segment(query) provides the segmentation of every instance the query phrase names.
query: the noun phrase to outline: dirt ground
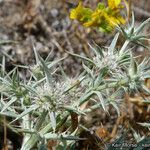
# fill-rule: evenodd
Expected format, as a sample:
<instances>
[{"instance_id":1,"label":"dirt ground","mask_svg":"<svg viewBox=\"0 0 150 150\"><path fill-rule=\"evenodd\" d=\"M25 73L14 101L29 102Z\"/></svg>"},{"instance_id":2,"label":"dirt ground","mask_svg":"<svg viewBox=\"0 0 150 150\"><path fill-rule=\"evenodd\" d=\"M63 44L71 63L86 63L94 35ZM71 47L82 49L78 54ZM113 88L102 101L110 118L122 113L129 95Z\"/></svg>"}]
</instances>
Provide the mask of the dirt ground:
<instances>
[{"instance_id":1,"label":"dirt ground","mask_svg":"<svg viewBox=\"0 0 150 150\"><path fill-rule=\"evenodd\" d=\"M83 27L76 21L72 21L69 17L69 13L70 9L76 6L77 2L78 1L68 0L5 0L0 0L0 43L4 43L0 47L0 61L3 54L8 55L7 59L6 68L9 72L14 66L14 64L27 65L32 65L34 62L33 46L44 58L48 55L48 53L52 51L51 56L51 60L68 56L62 63L64 69L68 75L73 76L77 75L81 70L81 60L68 55L67 51L80 54L81 55L91 56L91 52L87 43L91 43L93 41L99 45L105 46L109 44L114 34L107 34L101 33L97 30L87 29ZM143 106L136 104L134 105L133 103L129 105L129 110L122 117L117 119L116 112L110 107L112 117L109 117L105 114L104 114L99 110L87 115L87 117L82 120L91 131L91 133L87 132L83 132L80 137L88 137L87 141L78 143L78 149L86 150L87 149L95 150L99 148L97 142L111 133L111 136L116 136L123 131L117 131L124 127L125 129L130 123L142 134L149 134L146 130L141 127L136 126L135 122L141 121L145 121L150 120L150 111L145 111L147 106ZM137 25L141 22L150 17L150 0L132 0L132 10L134 11ZM137 46L135 49L135 54L140 54L144 57L145 56L150 56L150 52L141 47ZM85 0L84 4L90 6L95 7L99 0ZM150 30L150 27L146 27L145 34L149 34ZM102 123L106 128L101 127ZM18 145L19 141L16 140ZM139 99L138 95L136 99ZM121 43L122 41L118 41Z\"/></svg>"}]
</instances>

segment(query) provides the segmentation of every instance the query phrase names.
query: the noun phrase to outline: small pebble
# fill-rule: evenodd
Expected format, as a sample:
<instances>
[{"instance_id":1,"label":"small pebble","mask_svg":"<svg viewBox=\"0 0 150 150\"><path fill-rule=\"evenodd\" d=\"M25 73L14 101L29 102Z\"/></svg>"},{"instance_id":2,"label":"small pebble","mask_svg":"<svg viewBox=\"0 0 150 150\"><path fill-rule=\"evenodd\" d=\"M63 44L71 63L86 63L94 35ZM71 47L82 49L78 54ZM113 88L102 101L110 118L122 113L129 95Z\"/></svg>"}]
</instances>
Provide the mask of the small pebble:
<instances>
[{"instance_id":1,"label":"small pebble","mask_svg":"<svg viewBox=\"0 0 150 150\"><path fill-rule=\"evenodd\" d=\"M51 10L51 14L53 18L54 16L54 18L58 16L58 10L54 8L54 9Z\"/></svg>"}]
</instances>

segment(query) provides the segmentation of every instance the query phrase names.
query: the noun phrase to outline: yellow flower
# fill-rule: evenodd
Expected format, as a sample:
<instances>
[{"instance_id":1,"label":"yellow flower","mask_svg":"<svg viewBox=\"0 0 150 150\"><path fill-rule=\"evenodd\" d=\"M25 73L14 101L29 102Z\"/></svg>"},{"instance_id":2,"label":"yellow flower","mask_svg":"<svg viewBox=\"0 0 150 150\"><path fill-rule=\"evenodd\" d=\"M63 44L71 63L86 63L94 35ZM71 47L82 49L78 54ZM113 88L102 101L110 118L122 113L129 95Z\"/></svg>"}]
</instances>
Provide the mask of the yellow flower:
<instances>
[{"instance_id":1,"label":"yellow flower","mask_svg":"<svg viewBox=\"0 0 150 150\"><path fill-rule=\"evenodd\" d=\"M83 15L82 13L83 7L81 1L78 6L74 9L72 9L70 13L70 17L71 19L75 19L80 20Z\"/></svg>"},{"instance_id":2,"label":"yellow flower","mask_svg":"<svg viewBox=\"0 0 150 150\"><path fill-rule=\"evenodd\" d=\"M121 0L108 0L108 7L110 7L112 9L117 8L121 2Z\"/></svg>"},{"instance_id":3,"label":"yellow flower","mask_svg":"<svg viewBox=\"0 0 150 150\"><path fill-rule=\"evenodd\" d=\"M108 21L110 26L114 27L120 24L124 24L125 22L124 18L121 16L105 16L106 20Z\"/></svg>"},{"instance_id":4,"label":"yellow flower","mask_svg":"<svg viewBox=\"0 0 150 150\"><path fill-rule=\"evenodd\" d=\"M102 17L103 17L103 14L104 12L100 10L96 10L96 12L95 10L91 16L91 19L83 24L85 27L98 27L100 25Z\"/></svg>"},{"instance_id":5,"label":"yellow flower","mask_svg":"<svg viewBox=\"0 0 150 150\"><path fill-rule=\"evenodd\" d=\"M83 7L82 2L79 2L79 4L76 8L72 9L70 13L70 17L71 19L75 19L81 22L84 22L91 18L91 15L93 11L89 8L87 8Z\"/></svg>"},{"instance_id":6,"label":"yellow flower","mask_svg":"<svg viewBox=\"0 0 150 150\"><path fill-rule=\"evenodd\" d=\"M100 30L104 32L110 32L119 24L123 24L125 23L125 19L122 17L120 13L121 9L120 5L121 1L122 0L108 0L108 7L106 7L104 3L100 3L98 4L96 9L94 10L93 10L89 8L84 7L80 1L79 5L77 7L71 10L70 17L71 19L75 19L79 21L84 25L82 26L89 27L96 27Z\"/></svg>"}]
</instances>

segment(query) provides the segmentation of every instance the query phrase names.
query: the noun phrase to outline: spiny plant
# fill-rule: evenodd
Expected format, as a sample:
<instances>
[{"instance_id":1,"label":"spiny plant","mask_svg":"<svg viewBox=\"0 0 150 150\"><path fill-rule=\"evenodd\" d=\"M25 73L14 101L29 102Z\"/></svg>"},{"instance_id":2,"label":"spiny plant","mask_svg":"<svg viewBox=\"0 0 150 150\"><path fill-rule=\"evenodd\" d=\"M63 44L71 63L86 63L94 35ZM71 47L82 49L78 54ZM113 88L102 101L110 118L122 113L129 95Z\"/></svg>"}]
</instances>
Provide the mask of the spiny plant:
<instances>
[{"instance_id":1,"label":"spiny plant","mask_svg":"<svg viewBox=\"0 0 150 150\"><path fill-rule=\"evenodd\" d=\"M132 53L132 49L129 44L132 42L143 45L142 41L149 38L142 34L143 29L150 21L149 19L142 23L139 27L135 27L134 22L134 16L130 25L124 28L118 26L118 30L121 32L125 39L124 44L120 47L116 47L119 33L117 33L109 46L105 48L97 45L89 45L94 54L92 58L82 56L68 52L69 54L82 59L83 61L83 72L78 76L71 78L65 74L62 68L58 63L68 58L59 59L54 61L49 61L49 56L44 60L38 53L34 47L33 47L35 55L36 61L35 65L29 67L27 66L17 66L9 72L6 72L5 67L5 56L3 56L0 73L0 93L1 98L0 105L0 116L8 116L12 119L8 121L7 126L16 132L23 133L23 141L21 150L29 150L33 148L43 149L47 149L48 142L55 140L54 148L59 150L68 148L73 149L76 140L85 140L78 137L80 133L80 116L83 116L96 109L103 109L105 113L109 113L108 106L112 105L116 110L119 116L120 114L120 102L124 100L125 93L132 94L140 93L141 91L150 94L150 90L145 85L145 79L150 78L150 67L148 66L149 58L145 58L141 63L138 63ZM19 73L18 68L20 67L27 69L30 74L30 78L22 78ZM88 107L81 107L86 103L90 101L94 102ZM15 123L19 121L19 125ZM57 71L61 72L59 75Z\"/></svg>"},{"instance_id":2,"label":"spiny plant","mask_svg":"<svg viewBox=\"0 0 150 150\"><path fill-rule=\"evenodd\" d=\"M40 148L44 144L46 139L59 139L63 140L68 139L73 140L77 138L73 136L75 131L70 133L66 130L63 132L59 131L61 127L65 124L69 128L70 121L68 119L70 113L75 112L81 114L80 110L77 108L75 108L77 99L79 98L82 91L82 86L80 89L80 83L83 79L83 77L79 78L68 78L62 70L63 77L62 81L57 81L56 79L52 79L56 71L51 68L65 58L51 62L47 62L48 57L44 61L35 50L36 61L36 65L29 67L23 66L24 68L29 69L30 75L31 75L29 79L24 79L24 80L19 77L18 67L15 67L11 72L7 73L5 71L5 64L2 64L1 69L0 85L1 99L1 110L0 114L3 116L9 116L14 119L9 123L15 131L24 132L24 137L22 147L21 149L25 149L28 150L34 147L37 142L41 142ZM15 126L15 122L20 119L21 121L20 127Z\"/></svg>"}]
</instances>

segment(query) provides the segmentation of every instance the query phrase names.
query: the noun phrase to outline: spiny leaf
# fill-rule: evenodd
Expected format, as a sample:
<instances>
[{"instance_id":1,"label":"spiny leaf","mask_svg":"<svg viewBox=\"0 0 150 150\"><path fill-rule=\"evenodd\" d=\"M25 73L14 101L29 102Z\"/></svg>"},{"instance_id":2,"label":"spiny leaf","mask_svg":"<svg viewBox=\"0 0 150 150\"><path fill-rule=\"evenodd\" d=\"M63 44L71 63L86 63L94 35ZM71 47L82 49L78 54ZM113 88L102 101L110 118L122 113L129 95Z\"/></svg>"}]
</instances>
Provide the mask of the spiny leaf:
<instances>
[{"instance_id":1,"label":"spiny leaf","mask_svg":"<svg viewBox=\"0 0 150 150\"><path fill-rule=\"evenodd\" d=\"M93 71L89 68L83 63L82 65L83 67L89 75L93 78L94 78Z\"/></svg>"},{"instance_id":2,"label":"spiny leaf","mask_svg":"<svg viewBox=\"0 0 150 150\"><path fill-rule=\"evenodd\" d=\"M17 118L13 120L10 124L11 124L19 119L20 119L31 112L37 109L39 106L35 104L36 105L32 105L27 109L17 116Z\"/></svg>"},{"instance_id":3,"label":"spiny leaf","mask_svg":"<svg viewBox=\"0 0 150 150\"><path fill-rule=\"evenodd\" d=\"M101 103L102 107L104 110L104 111L108 111L106 109L106 105L103 97L101 93L102 92L96 91L93 92L98 96L98 97Z\"/></svg>"},{"instance_id":4,"label":"spiny leaf","mask_svg":"<svg viewBox=\"0 0 150 150\"><path fill-rule=\"evenodd\" d=\"M145 123L147 122L143 123L137 123L140 125L144 127L146 127L150 128L150 123Z\"/></svg>"},{"instance_id":5,"label":"spiny leaf","mask_svg":"<svg viewBox=\"0 0 150 150\"><path fill-rule=\"evenodd\" d=\"M89 92L81 96L81 98L79 100L79 106L82 105L82 104L90 99L94 93L92 90L91 92Z\"/></svg>"},{"instance_id":6,"label":"spiny leaf","mask_svg":"<svg viewBox=\"0 0 150 150\"><path fill-rule=\"evenodd\" d=\"M18 99L16 97L12 97L12 99L5 105L1 111L2 113L4 111L12 105L10 104L12 104Z\"/></svg>"},{"instance_id":7,"label":"spiny leaf","mask_svg":"<svg viewBox=\"0 0 150 150\"><path fill-rule=\"evenodd\" d=\"M61 61L67 58L65 57L63 57L63 58L55 60L47 64L47 66L49 69L60 62Z\"/></svg>"},{"instance_id":8,"label":"spiny leaf","mask_svg":"<svg viewBox=\"0 0 150 150\"><path fill-rule=\"evenodd\" d=\"M55 112L50 112L49 117L50 115L51 124L54 132L55 132L56 126L56 118L55 114L56 116Z\"/></svg>"},{"instance_id":9,"label":"spiny leaf","mask_svg":"<svg viewBox=\"0 0 150 150\"><path fill-rule=\"evenodd\" d=\"M105 67L101 69L99 74L95 80L94 85L95 86L99 86L103 80L105 76L107 76L108 71L108 67Z\"/></svg>"},{"instance_id":10,"label":"spiny leaf","mask_svg":"<svg viewBox=\"0 0 150 150\"><path fill-rule=\"evenodd\" d=\"M88 58L77 54L72 54L74 53L66 52L69 54L73 56L78 57L89 62L90 63L94 64L95 66L95 64L92 60Z\"/></svg>"},{"instance_id":11,"label":"spiny leaf","mask_svg":"<svg viewBox=\"0 0 150 150\"><path fill-rule=\"evenodd\" d=\"M95 47L92 47L90 44L90 46L97 56L101 55L99 56L104 57L103 50L104 52L104 48L99 46L100 45L98 45L93 41Z\"/></svg>"},{"instance_id":12,"label":"spiny leaf","mask_svg":"<svg viewBox=\"0 0 150 150\"><path fill-rule=\"evenodd\" d=\"M45 120L46 116L48 113L48 111L47 110L43 110L43 111L39 117L38 118L36 123L34 127L36 131L37 130L38 131L41 127Z\"/></svg>"},{"instance_id":13,"label":"spiny leaf","mask_svg":"<svg viewBox=\"0 0 150 150\"><path fill-rule=\"evenodd\" d=\"M129 70L129 74L131 78L137 74L137 64L132 56L131 59Z\"/></svg>"},{"instance_id":14,"label":"spiny leaf","mask_svg":"<svg viewBox=\"0 0 150 150\"><path fill-rule=\"evenodd\" d=\"M148 26L149 21L150 23L150 18L149 18L143 22L135 31L136 34L138 34L143 31L143 29L147 24Z\"/></svg>"},{"instance_id":15,"label":"spiny leaf","mask_svg":"<svg viewBox=\"0 0 150 150\"><path fill-rule=\"evenodd\" d=\"M111 43L108 49L109 54L112 55L113 55L116 44L119 36L119 33L117 33Z\"/></svg>"},{"instance_id":16,"label":"spiny leaf","mask_svg":"<svg viewBox=\"0 0 150 150\"><path fill-rule=\"evenodd\" d=\"M44 133L44 138L47 139L61 140L83 140L83 138L78 138L78 137L65 134L59 135L61 134L50 133L46 133L45 135Z\"/></svg>"},{"instance_id":17,"label":"spiny leaf","mask_svg":"<svg viewBox=\"0 0 150 150\"><path fill-rule=\"evenodd\" d=\"M120 110L118 106L116 101L110 101L110 103L116 110L119 117L120 115Z\"/></svg>"},{"instance_id":18,"label":"spiny leaf","mask_svg":"<svg viewBox=\"0 0 150 150\"><path fill-rule=\"evenodd\" d=\"M71 106L64 106L63 108L70 112L74 112L79 115L85 115L85 113L81 111L76 109L75 107Z\"/></svg>"},{"instance_id":19,"label":"spiny leaf","mask_svg":"<svg viewBox=\"0 0 150 150\"><path fill-rule=\"evenodd\" d=\"M41 66L43 69L46 77L47 83L48 81L49 86L53 86L52 80L52 76L50 71L45 62L42 58L42 56L41 58L38 54L39 61L41 62Z\"/></svg>"}]
</instances>

